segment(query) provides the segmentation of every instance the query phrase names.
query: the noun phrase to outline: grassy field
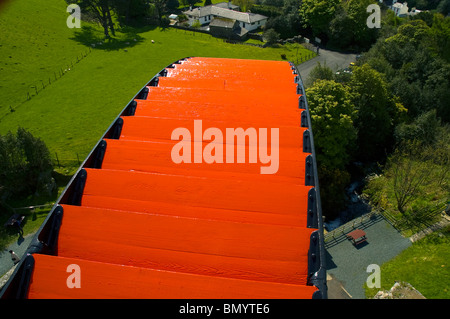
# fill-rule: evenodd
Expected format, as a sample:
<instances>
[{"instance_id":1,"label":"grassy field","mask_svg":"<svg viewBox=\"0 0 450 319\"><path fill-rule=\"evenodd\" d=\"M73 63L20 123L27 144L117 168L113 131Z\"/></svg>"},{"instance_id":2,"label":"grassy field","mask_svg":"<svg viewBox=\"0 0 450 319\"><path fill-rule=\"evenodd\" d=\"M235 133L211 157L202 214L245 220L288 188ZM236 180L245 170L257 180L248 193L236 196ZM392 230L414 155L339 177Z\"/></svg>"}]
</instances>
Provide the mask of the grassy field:
<instances>
[{"instance_id":1,"label":"grassy field","mask_svg":"<svg viewBox=\"0 0 450 319\"><path fill-rule=\"evenodd\" d=\"M450 259L450 251L448 248L450 244L450 227L429 235L423 239L417 242L390 261L381 266L381 289L370 289L366 287L366 297L371 298L380 290L388 290L394 285L395 281L399 281L408 282L428 299L450 299L450 288L448 284L450 281L450 271L448 262Z\"/></svg>"},{"instance_id":2,"label":"grassy field","mask_svg":"<svg viewBox=\"0 0 450 319\"><path fill-rule=\"evenodd\" d=\"M197 56L281 60L281 55L286 54L287 60L294 60L298 57L312 56L311 52L298 45L289 45L276 48L262 48L236 44L228 44L209 35L174 29L164 29L148 27L140 30L130 29L121 30L114 39L105 42L99 25L82 22L82 29L69 29L66 25L67 14L65 0L46 1L42 0L15 0L6 5L0 14L0 97L0 134L15 130L20 125L43 139L53 154L57 153L61 163L67 166L78 166L78 159L83 160L119 112L134 95L153 75L172 62L188 56ZM96 44L95 49L90 44Z\"/></svg>"}]
</instances>

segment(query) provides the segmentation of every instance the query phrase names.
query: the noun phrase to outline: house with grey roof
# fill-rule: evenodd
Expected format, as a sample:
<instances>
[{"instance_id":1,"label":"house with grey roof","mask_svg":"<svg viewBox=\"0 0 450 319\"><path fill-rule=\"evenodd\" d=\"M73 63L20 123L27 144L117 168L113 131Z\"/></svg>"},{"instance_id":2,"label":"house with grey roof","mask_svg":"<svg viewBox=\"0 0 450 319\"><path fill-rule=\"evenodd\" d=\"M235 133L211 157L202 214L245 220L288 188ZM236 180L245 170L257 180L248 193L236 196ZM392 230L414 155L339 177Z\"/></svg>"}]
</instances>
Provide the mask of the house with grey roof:
<instances>
[{"instance_id":1,"label":"house with grey roof","mask_svg":"<svg viewBox=\"0 0 450 319\"><path fill-rule=\"evenodd\" d=\"M259 14L243 12L239 12L239 7L228 2L219 3L207 6L195 8L191 8L183 13L188 17L190 26L192 26L195 21L199 21L202 26L210 25L214 18L223 18L231 20L236 20L241 28L251 31L258 29L266 24L268 17ZM219 26L222 23L218 22Z\"/></svg>"}]
</instances>

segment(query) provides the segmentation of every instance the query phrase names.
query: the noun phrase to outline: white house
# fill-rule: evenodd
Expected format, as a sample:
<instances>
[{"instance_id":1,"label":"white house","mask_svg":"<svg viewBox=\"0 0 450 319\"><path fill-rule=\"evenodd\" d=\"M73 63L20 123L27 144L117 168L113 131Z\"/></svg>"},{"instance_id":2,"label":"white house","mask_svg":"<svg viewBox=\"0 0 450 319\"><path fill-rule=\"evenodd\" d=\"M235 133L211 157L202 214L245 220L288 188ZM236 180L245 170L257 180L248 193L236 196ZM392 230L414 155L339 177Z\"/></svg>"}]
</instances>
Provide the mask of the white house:
<instances>
[{"instance_id":1,"label":"white house","mask_svg":"<svg viewBox=\"0 0 450 319\"><path fill-rule=\"evenodd\" d=\"M256 29L265 25L267 21L268 17L258 14L252 13L248 13L236 11L214 6L211 7L211 13L214 17L218 17L232 19L238 21L241 28L245 28L249 31L257 30Z\"/></svg>"},{"instance_id":2,"label":"white house","mask_svg":"<svg viewBox=\"0 0 450 319\"><path fill-rule=\"evenodd\" d=\"M215 17L224 18L238 21L241 28L244 28L249 31L252 31L256 29L265 25L267 21L268 17L259 14L251 13L246 13L238 11L239 7L228 2L219 3L207 6L195 8L194 9L190 8L188 11L182 12L187 16L189 20L189 25L192 26L197 19L201 25L209 25Z\"/></svg>"},{"instance_id":3,"label":"white house","mask_svg":"<svg viewBox=\"0 0 450 319\"><path fill-rule=\"evenodd\" d=\"M407 2L401 3L394 0L391 8L397 16L401 17L405 17L408 13L408 7Z\"/></svg>"}]
</instances>

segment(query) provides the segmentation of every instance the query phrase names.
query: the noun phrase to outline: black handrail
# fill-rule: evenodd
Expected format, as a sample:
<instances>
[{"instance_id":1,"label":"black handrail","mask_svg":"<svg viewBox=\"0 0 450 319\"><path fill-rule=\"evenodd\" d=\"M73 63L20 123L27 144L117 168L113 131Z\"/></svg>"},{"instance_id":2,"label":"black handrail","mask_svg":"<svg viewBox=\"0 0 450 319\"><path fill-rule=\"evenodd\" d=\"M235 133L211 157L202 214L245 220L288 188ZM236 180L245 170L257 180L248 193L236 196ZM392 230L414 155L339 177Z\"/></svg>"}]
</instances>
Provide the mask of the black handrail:
<instances>
[{"instance_id":1,"label":"black handrail","mask_svg":"<svg viewBox=\"0 0 450 319\"><path fill-rule=\"evenodd\" d=\"M299 107L306 110L307 117L307 125L309 133L307 135L309 146L309 150L312 154L312 159L308 159L312 162L313 180L315 192L315 199L314 201L316 210L315 215L317 219L317 227L318 225L317 237L312 238L312 240L317 240L318 256L314 256L317 258L318 268L316 272L311 276L309 282L316 286L319 290L320 293L315 297L319 298L326 299L328 295L327 291L326 274L326 262L325 247L323 223L320 192L315 148L314 143L313 130L310 111L307 100L306 93L300 73L294 62L290 62L291 65L294 72L298 77L297 83L298 87L297 91L302 94L299 101Z\"/></svg>"}]
</instances>

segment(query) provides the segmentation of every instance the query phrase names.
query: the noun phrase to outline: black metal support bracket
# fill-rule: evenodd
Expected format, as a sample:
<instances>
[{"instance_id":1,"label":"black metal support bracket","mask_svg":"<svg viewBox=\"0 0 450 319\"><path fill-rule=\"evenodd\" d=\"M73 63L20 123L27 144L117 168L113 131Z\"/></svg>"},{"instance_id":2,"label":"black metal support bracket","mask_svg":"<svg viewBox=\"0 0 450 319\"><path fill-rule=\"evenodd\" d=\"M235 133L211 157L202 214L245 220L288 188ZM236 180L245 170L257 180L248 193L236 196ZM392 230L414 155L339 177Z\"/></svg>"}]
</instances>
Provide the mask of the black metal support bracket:
<instances>
[{"instance_id":1,"label":"black metal support bracket","mask_svg":"<svg viewBox=\"0 0 450 319\"><path fill-rule=\"evenodd\" d=\"M309 130L310 129L308 129L304 131L303 138L303 152L308 153L312 153L311 138L311 134Z\"/></svg>"},{"instance_id":2,"label":"black metal support bracket","mask_svg":"<svg viewBox=\"0 0 450 319\"><path fill-rule=\"evenodd\" d=\"M124 116L134 116L137 106L137 101L134 100L130 102L127 107L123 113Z\"/></svg>"},{"instance_id":3,"label":"black metal support bracket","mask_svg":"<svg viewBox=\"0 0 450 319\"><path fill-rule=\"evenodd\" d=\"M25 299L28 293L29 287L31 280L32 274L34 270L35 261L33 256L31 255L27 255L25 259L23 261L21 267L20 284L19 282L18 288L16 294L16 299Z\"/></svg>"},{"instance_id":4,"label":"black metal support bracket","mask_svg":"<svg viewBox=\"0 0 450 319\"><path fill-rule=\"evenodd\" d=\"M305 186L315 186L314 164L314 160L312 155L308 155L306 158L305 163Z\"/></svg>"},{"instance_id":5,"label":"black metal support bracket","mask_svg":"<svg viewBox=\"0 0 450 319\"><path fill-rule=\"evenodd\" d=\"M147 84L147 86L156 87L158 86L159 82L159 76L160 75L156 76Z\"/></svg>"},{"instance_id":6,"label":"black metal support bracket","mask_svg":"<svg viewBox=\"0 0 450 319\"><path fill-rule=\"evenodd\" d=\"M306 104L304 95L301 95L299 98L299 108L302 109L306 109Z\"/></svg>"},{"instance_id":7,"label":"black metal support bracket","mask_svg":"<svg viewBox=\"0 0 450 319\"><path fill-rule=\"evenodd\" d=\"M78 173L74 181L74 183L73 188L69 197L69 202L68 200L67 204L72 205L80 206L87 177L87 172L85 169L81 169Z\"/></svg>"},{"instance_id":8,"label":"black metal support bracket","mask_svg":"<svg viewBox=\"0 0 450 319\"><path fill-rule=\"evenodd\" d=\"M301 127L304 127L309 128L308 121L308 112L305 110L304 109L301 113Z\"/></svg>"},{"instance_id":9,"label":"black metal support bracket","mask_svg":"<svg viewBox=\"0 0 450 319\"><path fill-rule=\"evenodd\" d=\"M316 272L319 270L320 266L319 244L319 238L318 231L315 231L311 233L310 240L310 246L308 252L308 284L312 285L311 280Z\"/></svg>"},{"instance_id":10,"label":"black metal support bracket","mask_svg":"<svg viewBox=\"0 0 450 319\"><path fill-rule=\"evenodd\" d=\"M57 249L57 245L58 237L60 229L62 223L63 213L63 207L59 205L58 205L53 212L51 218L51 222L47 237L44 241L44 243L51 254L55 253Z\"/></svg>"},{"instance_id":11,"label":"black metal support bracket","mask_svg":"<svg viewBox=\"0 0 450 319\"><path fill-rule=\"evenodd\" d=\"M94 153L93 154L92 162L90 166L93 168L101 169L105 153L106 153L107 143L105 140L101 140L97 146Z\"/></svg>"},{"instance_id":12,"label":"black metal support bracket","mask_svg":"<svg viewBox=\"0 0 450 319\"><path fill-rule=\"evenodd\" d=\"M311 188L308 193L307 210L307 227L310 228L315 228L317 229L319 225L318 224L317 203L317 199L316 188Z\"/></svg>"},{"instance_id":13,"label":"black metal support bracket","mask_svg":"<svg viewBox=\"0 0 450 319\"><path fill-rule=\"evenodd\" d=\"M120 137L124 122L122 118L118 118L111 129L109 136L105 136L113 139L119 139Z\"/></svg>"},{"instance_id":14,"label":"black metal support bracket","mask_svg":"<svg viewBox=\"0 0 450 319\"><path fill-rule=\"evenodd\" d=\"M307 284L316 286L319 290L314 293L313 299L323 299L327 297L326 275L326 271L323 267L323 265L320 243L321 241L319 233L319 230L312 232L310 239L310 245L308 253L308 275Z\"/></svg>"},{"instance_id":15,"label":"black metal support bracket","mask_svg":"<svg viewBox=\"0 0 450 319\"><path fill-rule=\"evenodd\" d=\"M149 88L148 87L144 87L139 93L136 97L136 99L140 99L144 100L147 99L149 91Z\"/></svg>"}]
</instances>

